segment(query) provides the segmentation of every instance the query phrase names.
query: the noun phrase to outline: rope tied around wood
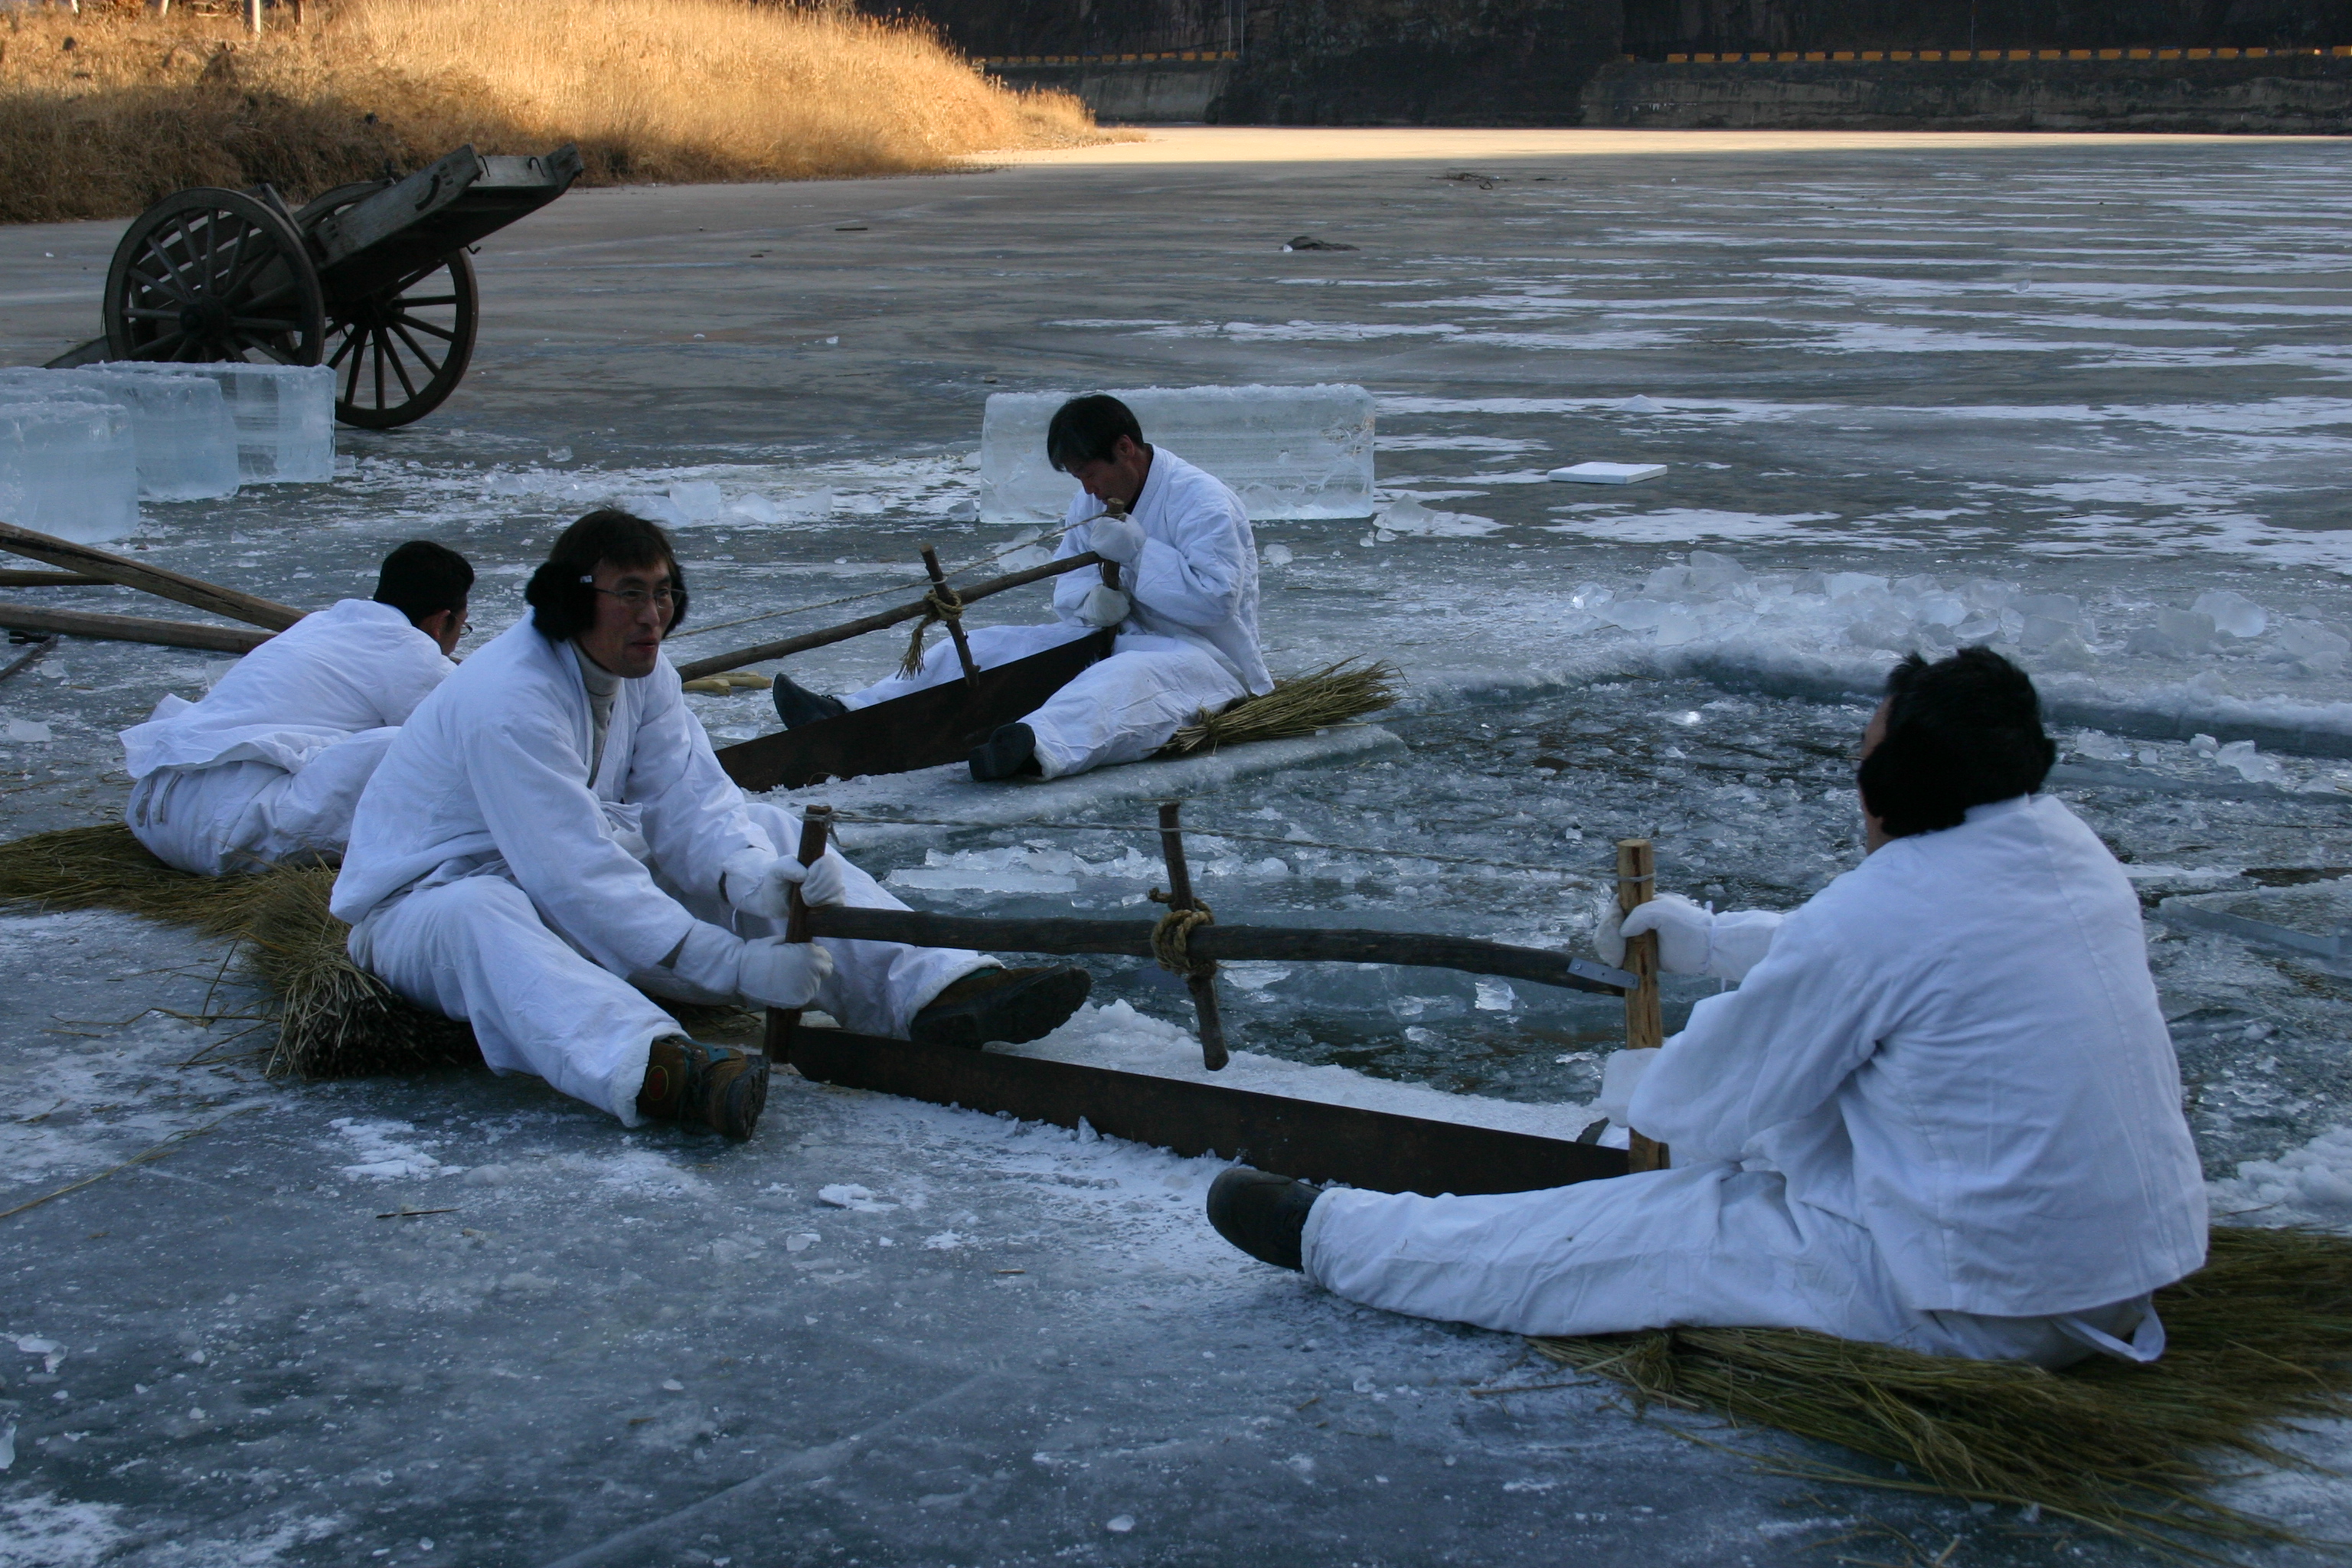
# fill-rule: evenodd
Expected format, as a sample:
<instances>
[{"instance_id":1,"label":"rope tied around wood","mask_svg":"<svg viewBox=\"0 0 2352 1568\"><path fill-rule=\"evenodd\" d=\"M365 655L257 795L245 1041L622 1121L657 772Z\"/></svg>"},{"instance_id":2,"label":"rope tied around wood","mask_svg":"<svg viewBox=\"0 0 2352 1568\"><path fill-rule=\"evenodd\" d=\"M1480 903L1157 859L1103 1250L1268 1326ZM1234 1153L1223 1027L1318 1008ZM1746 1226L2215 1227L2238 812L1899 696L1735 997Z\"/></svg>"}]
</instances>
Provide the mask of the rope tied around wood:
<instances>
[{"instance_id":1,"label":"rope tied around wood","mask_svg":"<svg viewBox=\"0 0 2352 1568\"><path fill-rule=\"evenodd\" d=\"M920 673L924 657L924 639L929 628L940 624L959 624L964 608L962 600L953 588L941 582L927 591L923 602L923 614L913 629L907 652L901 661L900 673L909 679Z\"/></svg>"},{"instance_id":2,"label":"rope tied around wood","mask_svg":"<svg viewBox=\"0 0 2352 1568\"><path fill-rule=\"evenodd\" d=\"M1192 908L1170 908L1155 925L1150 939L1153 955L1163 969L1182 976L1213 976L1218 966L1213 960L1195 958L1189 951L1189 937L1196 927L1214 923L1214 914L1205 903L1197 902ZM1154 902L1171 903L1171 895L1165 890L1153 888L1149 895Z\"/></svg>"}]
</instances>

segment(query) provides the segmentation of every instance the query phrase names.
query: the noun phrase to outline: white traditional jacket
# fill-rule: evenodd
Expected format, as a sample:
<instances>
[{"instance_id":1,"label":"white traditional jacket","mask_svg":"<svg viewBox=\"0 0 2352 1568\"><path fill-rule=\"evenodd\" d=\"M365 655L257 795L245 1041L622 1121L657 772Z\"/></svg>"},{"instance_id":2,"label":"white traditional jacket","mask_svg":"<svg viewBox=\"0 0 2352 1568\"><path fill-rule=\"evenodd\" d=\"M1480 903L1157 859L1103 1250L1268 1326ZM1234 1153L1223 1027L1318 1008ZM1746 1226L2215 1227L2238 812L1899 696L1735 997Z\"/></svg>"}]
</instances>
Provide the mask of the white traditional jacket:
<instances>
[{"instance_id":1,"label":"white traditional jacket","mask_svg":"<svg viewBox=\"0 0 2352 1568\"><path fill-rule=\"evenodd\" d=\"M349 598L305 617L246 655L196 703L166 695L149 721L121 732L128 771L135 781L160 767L203 767L245 761L265 762L292 773L324 748L362 731L403 724L420 702L456 668L431 638L392 605Z\"/></svg>"},{"instance_id":2,"label":"white traditional jacket","mask_svg":"<svg viewBox=\"0 0 2352 1568\"><path fill-rule=\"evenodd\" d=\"M1959 827L1893 840L1788 916L1738 990L1700 1002L1632 1096L1631 1124L1671 1146L1675 1163L1738 1157L1782 1172L1790 1201L1812 1205L1867 1227L1910 1308L2014 1317L2070 1313L2127 1300L2178 1280L2203 1263L2208 1213L2200 1164L2183 1114L2178 1066L2147 966L2137 898L2111 854L2062 802L2037 795L1973 808Z\"/></svg>"},{"instance_id":3,"label":"white traditional jacket","mask_svg":"<svg viewBox=\"0 0 2352 1568\"><path fill-rule=\"evenodd\" d=\"M1223 482L1162 447L1155 447L1145 483L1129 517L1147 535L1142 556L1121 569L1121 588L1130 596L1131 611L1120 631L1176 637L1201 647L1223 662L1253 695L1271 692L1274 685L1259 647L1257 560L1252 527L1240 500ZM1104 514L1103 503L1082 489L1071 503L1057 559L1089 551L1087 521ZM1075 623L1088 590L1101 580L1089 572L1072 572L1055 579L1055 605L1058 617Z\"/></svg>"},{"instance_id":4,"label":"white traditional jacket","mask_svg":"<svg viewBox=\"0 0 2352 1568\"><path fill-rule=\"evenodd\" d=\"M673 885L716 894L727 857L750 847L774 853L684 701L679 677L664 656L648 676L619 682L598 771L590 778L593 718L572 645L551 642L526 617L470 657L412 716L362 795L331 907L337 917L355 925L380 903L429 879L437 883L501 866L550 922L606 970L625 975L664 967L714 994L732 994L738 938L696 917L658 885L648 863Z\"/></svg>"}]
</instances>

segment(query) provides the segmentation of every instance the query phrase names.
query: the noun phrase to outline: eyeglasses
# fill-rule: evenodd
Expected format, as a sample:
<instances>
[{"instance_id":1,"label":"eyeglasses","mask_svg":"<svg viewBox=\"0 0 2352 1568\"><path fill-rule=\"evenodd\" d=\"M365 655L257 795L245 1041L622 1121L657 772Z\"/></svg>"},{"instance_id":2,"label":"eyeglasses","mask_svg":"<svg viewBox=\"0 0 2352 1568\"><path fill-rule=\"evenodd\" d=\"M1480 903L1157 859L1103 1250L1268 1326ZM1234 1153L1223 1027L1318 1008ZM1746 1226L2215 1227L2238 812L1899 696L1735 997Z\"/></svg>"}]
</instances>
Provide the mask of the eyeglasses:
<instances>
[{"instance_id":1,"label":"eyeglasses","mask_svg":"<svg viewBox=\"0 0 2352 1568\"><path fill-rule=\"evenodd\" d=\"M635 587L621 589L604 588L583 579L584 584L591 586L593 592L620 599L632 613L643 610L649 603L666 613L674 611L677 595L672 587L666 585L651 590Z\"/></svg>"}]
</instances>

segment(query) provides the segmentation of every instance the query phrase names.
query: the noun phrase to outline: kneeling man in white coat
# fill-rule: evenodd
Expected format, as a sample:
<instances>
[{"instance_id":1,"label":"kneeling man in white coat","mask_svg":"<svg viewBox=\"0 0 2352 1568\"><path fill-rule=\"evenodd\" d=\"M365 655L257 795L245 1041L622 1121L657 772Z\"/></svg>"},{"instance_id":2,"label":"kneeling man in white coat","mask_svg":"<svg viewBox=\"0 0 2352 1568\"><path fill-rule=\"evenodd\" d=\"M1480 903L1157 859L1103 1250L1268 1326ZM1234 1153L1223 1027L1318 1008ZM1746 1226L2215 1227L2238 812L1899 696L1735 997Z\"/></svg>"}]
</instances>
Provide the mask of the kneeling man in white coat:
<instances>
[{"instance_id":1,"label":"kneeling man in white coat","mask_svg":"<svg viewBox=\"0 0 2352 1568\"><path fill-rule=\"evenodd\" d=\"M430 541L404 542L384 558L372 600L348 599L301 619L245 656L195 704L167 695L148 721L121 732L127 768L135 782L124 816L133 834L158 858L180 869L205 876L259 870L289 859L341 855L359 797L403 722L455 667L449 658L464 631L474 572L462 555Z\"/></svg>"},{"instance_id":2,"label":"kneeling man in white coat","mask_svg":"<svg viewBox=\"0 0 2352 1568\"><path fill-rule=\"evenodd\" d=\"M1118 628L1112 653L1071 680L1034 711L1000 728L970 756L971 777L982 782L1036 773L1051 779L1150 756L1202 711L1214 713L1245 694L1264 695L1274 688L1258 644L1256 553L1251 524L1239 499L1223 482L1165 448L1146 445L1134 413L1114 397L1098 394L1067 401L1049 423L1046 452L1053 466L1080 481L1055 557L1064 559L1090 551L1119 564L1120 589L1086 570L1055 578L1055 624L976 628L967 635L976 665L992 668L1111 627ZM843 698L821 697L779 676L772 693L779 716L789 728L962 678L952 642L941 640L912 677L893 677ZM1109 502L1128 515L1108 515Z\"/></svg>"},{"instance_id":3,"label":"kneeling man in white coat","mask_svg":"<svg viewBox=\"0 0 2352 1568\"><path fill-rule=\"evenodd\" d=\"M1577 1335L1674 1326L1794 1328L1948 1355L2061 1365L2095 1352L2152 1361L2164 1343L2149 1294L2201 1267L2206 1241L2206 1197L2131 886L2096 836L2040 786L2054 757L2029 679L1989 649L1971 647L1931 666L1915 657L1895 668L1864 738L1859 783L1870 845L1866 859L1786 917L1712 915L1684 900L1655 900L1625 920L1623 932L1658 931L1664 968L1736 981L1738 989L1699 1002L1632 1095L1630 1124L1671 1147L1673 1169L1515 1195L1433 1198L1316 1188L1237 1168L1213 1186L1209 1217L1230 1241L1356 1300L1402 1312L1532 1334Z\"/></svg>"},{"instance_id":4,"label":"kneeling man in white coat","mask_svg":"<svg viewBox=\"0 0 2352 1568\"><path fill-rule=\"evenodd\" d=\"M835 852L810 868L779 850L798 844L798 818L771 805L749 803L721 769L661 647L688 607L685 584L667 537L652 522L610 509L586 515L565 530L525 590L533 613L470 657L409 719L362 800L332 901L355 960L411 1001L470 1024L488 1065L499 1072L528 1072L634 1126L643 1118L671 1119L748 1139L765 1102L765 1057L692 1041L646 994L690 1002L823 1008L852 1030L951 1044L1029 1040L1057 1027L1084 1001L1089 979L1081 968L1007 970L973 952L868 942L783 942L780 932L793 883L814 902L905 909Z\"/></svg>"}]
</instances>

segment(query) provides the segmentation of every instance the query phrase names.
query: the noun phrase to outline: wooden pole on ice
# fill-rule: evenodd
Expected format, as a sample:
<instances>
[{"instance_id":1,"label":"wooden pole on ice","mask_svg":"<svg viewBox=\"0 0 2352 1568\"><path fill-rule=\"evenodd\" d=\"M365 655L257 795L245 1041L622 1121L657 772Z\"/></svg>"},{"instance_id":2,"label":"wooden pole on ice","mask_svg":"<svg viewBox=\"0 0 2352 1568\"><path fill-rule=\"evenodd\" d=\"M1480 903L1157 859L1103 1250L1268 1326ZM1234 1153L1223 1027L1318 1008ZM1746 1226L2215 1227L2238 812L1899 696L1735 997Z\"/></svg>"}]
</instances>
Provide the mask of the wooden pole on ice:
<instances>
[{"instance_id":1,"label":"wooden pole on ice","mask_svg":"<svg viewBox=\"0 0 2352 1568\"><path fill-rule=\"evenodd\" d=\"M1663 1045L1663 1027L1658 983L1658 937L1654 931L1628 938L1621 967L1636 977L1638 984L1624 994L1628 1049L1655 1048ZM1655 896L1654 848L1649 839L1623 839L1617 843L1618 902L1621 918ZM1635 1173L1668 1168L1669 1147L1629 1128L1629 1170Z\"/></svg>"},{"instance_id":2,"label":"wooden pole on ice","mask_svg":"<svg viewBox=\"0 0 2352 1568\"><path fill-rule=\"evenodd\" d=\"M1169 933L1166 939L1156 931L1153 946L1163 965L1182 975L1195 1008L1204 1068L1212 1071L1223 1069L1229 1060L1214 984L1215 962L1190 954L1187 940L1192 928L1212 919L1206 906L1198 900L1191 884L1180 823L1181 803L1168 802L1159 806L1159 822L1170 886L1164 896L1156 889L1150 896L1168 906L1159 931ZM1180 920L1179 916L1198 915L1198 921ZM1107 574L1117 569L1106 563Z\"/></svg>"},{"instance_id":3,"label":"wooden pole on ice","mask_svg":"<svg viewBox=\"0 0 2352 1568\"><path fill-rule=\"evenodd\" d=\"M68 572L90 575L196 608L276 631L286 629L308 612L88 545L0 522L0 551L37 560Z\"/></svg>"},{"instance_id":4,"label":"wooden pole on ice","mask_svg":"<svg viewBox=\"0 0 2352 1568\"><path fill-rule=\"evenodd\" d=\"M970 648L960 614L944 616L967 684L976 681L980 672ZM934 595L950 603L960 603L950 598L946 577L934 547L926 546L919 552L933 586Z\"/></svg>"},{"instance_id":5,"label":"wooden pole on ice","mask_svg":"<svg viewBox=\"0 0 2352 1568\"><path fill-rule=\"evenodd\" d=\"M824 855L835 813L829 805L818 804L805 808L797 858L803 866L812 868ZM772 1061L787 1061L803 1010L770 1008L767 1013L763 1044L766 1056ZM809 909L797 884L790 896L784 941L802 944L811 940Z\"/></svg>"}]
</instances>

